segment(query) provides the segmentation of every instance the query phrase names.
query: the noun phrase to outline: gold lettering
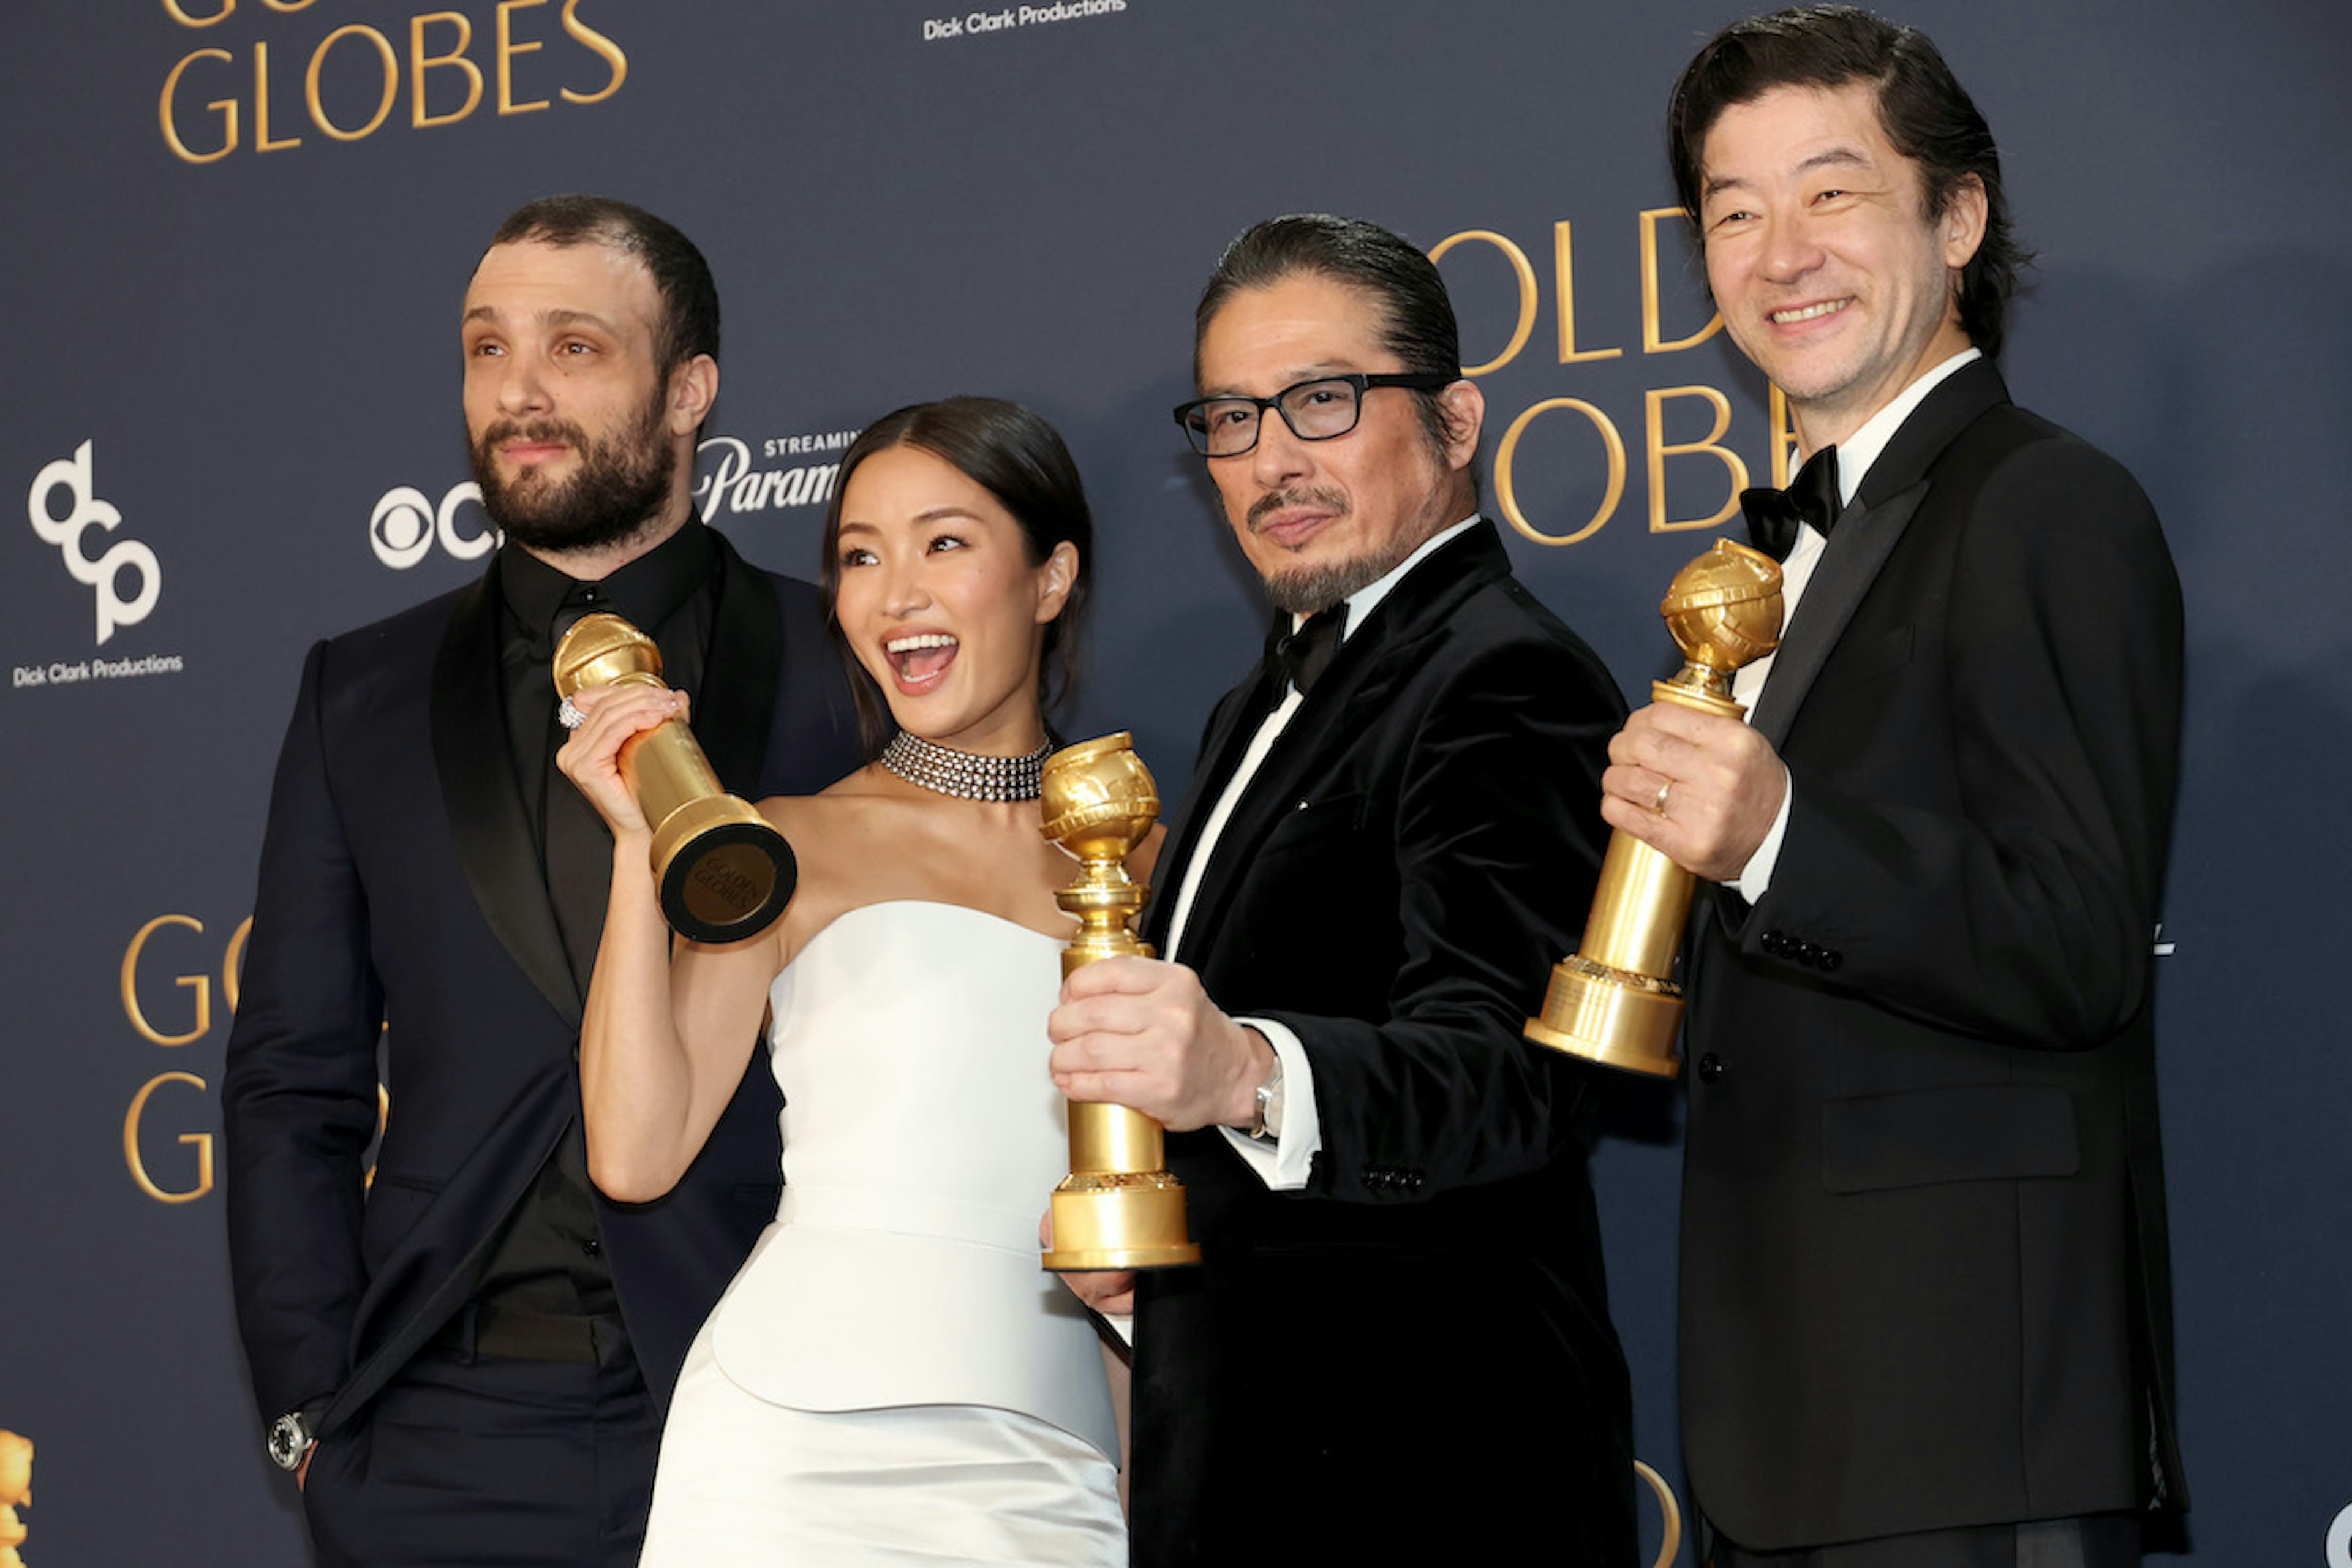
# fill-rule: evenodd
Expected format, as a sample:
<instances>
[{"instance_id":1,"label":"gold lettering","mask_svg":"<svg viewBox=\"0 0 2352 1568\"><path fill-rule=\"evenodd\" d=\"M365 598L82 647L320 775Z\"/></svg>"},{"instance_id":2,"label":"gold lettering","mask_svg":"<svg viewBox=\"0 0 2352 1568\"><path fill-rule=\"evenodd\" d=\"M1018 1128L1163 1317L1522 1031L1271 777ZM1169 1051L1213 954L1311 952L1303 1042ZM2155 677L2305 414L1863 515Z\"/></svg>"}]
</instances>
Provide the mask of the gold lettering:
<instances>
[{"instance_id":1,"label":"gold lettering","mask_svg":"<svg viewBox=\"0 0 2352 1568\"><path fill-rule=\"evenodd\" d=\"M1509 259L1517 279L1518 289L1517 315L1513 332L1504 351L1489 362L1464 368L1464 375L1475 378L1508 364L1528 342L1536 322L1539 291L1533 267L1523 250L1507 237L1492 230L1465 230L1446 237L1427 253L1433 266L1461 241L1473 240L1492 244Z\"/></svg>"},{"instance_id":2,"label":"gold lettering","mask_svg":"<svg viewBox=\"0 0 2352 1568\"><path fill-rule=\"evenodd\" d=\"M1572 248L1572 226L1567 219L1555 222L1556 285L1559 301L1559 363L1563 364L1615 358L1622 353L1622 348L1579 351L1575 346L1575 321Z\"/></svg>"},{"instance_id":3,"label":"gold lettering","mask_svg":"<svg viewBox=\"0 0 2352 1568\"><path fill-rule=\"evenodd\" d=\"M1496 452L1495 469L1497 500L1506 517L1519 533L1536 542L1548 545L1567 545L1580 542L1598 531L1613 513L1622 497L1627 471L1627 459L1621 436L1605 413L1581 398L1556 397L1533 405L1511 423ZM1606 494L1592 518L1580 530L1565 535L1545 533L1530 524L1518 506L1514 481L1514 466L1518 444L1526 430L1540 414L1556 410L1574 410L1588 418L1602 437L1609 461Z\"/></svg>"},{"instance_id":4,"label":"gold lettering","mask_svg":"<svg viewBox=\"0 0 2352 1568\"><path fill-rule=\"evenodd\" d=\"M255 150L259 153L288 149L301 143L299 136L274 142L270 138L268 123L268 43L257 40L255 47L255 110L256 134Z\"/></svg>"},{"instance_id":5,"label":"gold lettering","mask_svg":"<svg viewBox=\"0 0 2352 1568\"><path fill-rule=\"evenodd\" d=\"M1720 312L1712 315L1706 326L1694 334L1670 342L1664 339L1661 320L1661 287L1657 230L1660 221L1685 216L1680 207L1645 209L1640 216L1643 349L1644 354L1684 351L1705 342L1723 327Z\"/></svg>"},{"instance_id":6,"label":"gold lettering","mask_svg":"<svg viewBox=\"0 0 2352 1568\"><path fill-rule=\"evenodd\" d=\"M312 53L305 79L305 96L312 122L331 138L347 142L363 139L381 127L391 112L398 95L398 60L392 44L381 32L366 25L352 24L338 28L327 36ZM320 90L320 81L325 59L337 42L351 37L363 37L373 44L383 67L383 81L379 105L373 117L357 131L345 131L332 122L326 113Z\"/></svg>"},{"instance_id":7,"label":"gold lettering","mask_svg":"<svg viewBox=\"0 0 2352 1568\"><path fill-rule=\"evenodd\" d=\"M293 14L308 8L316 0L263 0L263 4L270 8L282 14Z\"/></svg>"},{"instance_id":8,"label":"gold lettering","mask_svg":"<svg viewBox=\"0 0 2352 1568\"><path fill-rule=\"evenodd\" d=\"M160 1203L173 1205L194 1201L208 1193L214 1185L214 1139L210 1133L183 1133L176 1142L196 1150L196 1184L192 1188L174 1192L161 1188L150 1176L139 1150L142 1127L149 1099L165 1083L184 1084L203 1090L208 1087L203 1079L189 1073L174 1071L159 1075L143 1085L132 1098L123 1123L122 1144L126 1164L134 1182L146 1195Z\"/></svg>"},{"instance_id":9,"label":"gold lettering","mask_svg":"<svg viewBox=\"0 0 2352 1568\"><path fill-rule=\"evenodd\" d=\"M610 79L604 87L593 93L577 93L567 88L561 90L566 101L585 105L602 101L618 91L627 77L626 56L613 40L577 20L575 14L580 0L566 0L561 18L565 31L593 52L604 59L611 68Z\"/></svg>"},{"instance_id":10,"label":"gold lettering","mask_svg":"<svg viewBox=\"0 0 2352 1568\"><path fill-rule=\"evenodd\" d=\"M238 1007L241 991L241 961L253 924L253 917L249 914L236 929L226 950L222 973L222 993L230 1014L233 1017Z\"/></svg>"},{"instance_id":11,"label":"gold lettering","mask_svg":"<svg viewBox=\"0 0 2352 1568\"><path fill-rule=\"evenodd\" d=\"M199 1038L209 1030L209 981L204 973L177 975L174 983L194 994L194 1026L181 1035L165 1035L150 1024L138 999L136 988L137 971L150 936L165 925L181 926L202 934L204 928L200 921L185 915L167 914L152 919L139 930L125 951L120 972L121 995L128 1019L138 1033L151 1043L165 1047L184 1046Z\"/></svg>"},{"instance_id":12,"label":"gold lettering","mask_svg":"<svg viewBox=\"0 0 2352 1568\"><path fill-rule=\"evenodd\" d=\"M501 0L497 8L496 34L499 114L502 116L548 108L550 100L542 99L518 102L513 97L511 66L513 56L542 49L543 44L538 41L516 44L511 37L511 12L520 8L542 5L546 0Z\"/></svg>"},{"instance_id":13,"label":"gold lettering","mask_svg":"<svg viewBox=\"0 0 2352 1568\"><path fill-rule=\"evenodd\" d=\"M1786 396L1776 384L1769 386L1768 421L1771 440L1769 467L1773 487L1786 489L1794 466L1793 456L1796 446L1796 437Z\"/></svg>"},{"instance_id":14,"label":"gold lettering","mask_svg":"<svg viewBox=\"0 0 2352 1568\"><path fill-rule=\"evenodd\" d=\"M164 8L171 16L184 26L194 28L206 27L227 18L236 9L236 0L224 0L220 10L211 16L200 17L190 15L179 0L163 0Z\"/></svg>"},{"instance_id":15,"label":"gold lettering","mask_svg":"<svg viewBox=\"0 0 2352 1568\"><path fill-rule=\"evenodd\" d=\"M163 139L175 155L191 163L201 164L217 161L229 155L238 146L238 104L234 98L214 100L205 107L221 114L226 131L221 146L210 152L199 153L190 149L178 133L174 119L176 91L184 71L198 59L210 58L234 64L234 57L225 49L206 48L196 50L177 63L167 76L159 102L159 117ZM209 23L190 23L189 26L204 26Z\"/></svg>"},{"instance_id":16,"label":"gold lettering","mask_svg":"<svg viewBox=\"0 0 2352 1568\"><path fill-rule=\"evenodd\" d=\"M446 11L415 16L411 21L410 55L412 68L412 127L421 129L461 121L477 110L484 93L485 79L481 70L467 56L472 32L470 19L461 13ZM425 79L430 69L454 66L469 79L468 91L463 106L450 113L436 116L427 111ZM449 54L436 56L426 53L425 28L430 23L448 23L457 27L457 38Z\"/></svg>"},{"instance_id":17,"label":"gold lettering","mask_svg":"<svg viewBox=\"0 0 2352 1568\"><path fill-rule=\"evenodd\" d=\"M1645 394L1649 527L1652 533L1716 527L1738 510L1738 493L1748 486L1748 470L1738 455L1719 444L1729 426L1733 412L1728 399L1719 391L1705 384L1650 390ZM1705 452L1721 460L1730 476L1729 494L1718 510L1706 518L1669 521L1665 516L1665 458ZM1664 437L1664 406L1669 398L1696 397L1707 403L1713 411L1713 424L1707 436L1696 443L1667 444Z\"/></svg>"}]
</instances>

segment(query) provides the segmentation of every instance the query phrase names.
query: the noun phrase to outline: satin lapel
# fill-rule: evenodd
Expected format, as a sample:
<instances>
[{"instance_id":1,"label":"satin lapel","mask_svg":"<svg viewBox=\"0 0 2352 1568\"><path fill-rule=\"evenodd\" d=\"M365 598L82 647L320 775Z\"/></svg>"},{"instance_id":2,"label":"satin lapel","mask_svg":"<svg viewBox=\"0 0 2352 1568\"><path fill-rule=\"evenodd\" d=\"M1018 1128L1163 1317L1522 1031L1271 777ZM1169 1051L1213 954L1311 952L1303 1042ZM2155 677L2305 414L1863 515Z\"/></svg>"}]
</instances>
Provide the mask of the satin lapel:
<instances>
[{"instance_id":1,"label":"satin lapel","mask_svg":"<svg viewBox=\"0 0 2352 1568\"><path fill-rule=\"evenodd\" d=\"M435 756L451 832L478 910L520 968L572 1027L581 1022L583 998L572 975L534 848L534 835L513 774L503 713L497 616L496 565L457 601L437 655L431 700L431 727Z\"/></svg>"},{"instance_id":2,"label":"satin lapel","mask_svg":"<svg viewBox=\"0 0 2352 1568\"><path fill-rule=\"evenodd\" d=\"M1934 389L1905 422L1870 469L1836 527L1780 644L1750 722L1776 749L1785 742L1799 708L1867 592L1928 493L1927 471L1954 438L1989 407L2008 401L2005 386L1990 362L1980 360L1960 369Z\"/></svg>"},{"instance_id":3,"label":"satin lapel","mask_svg":"<svg viewBox=\"0 0 2352 1568\"><path fill-rule=\"evenodd\" d=\"M720 589L714 616L709 650L696 702L692 727L718 776L732 792L747 795L757 791L781 677L782 626L775 593L766 575L746 563L722 536L713 534L723 562Z\"/></svg>"},{"instance_id":4,"label":"satin lapel","mask_svg":"<svg viewBox=\"0 0 2352 1568\"><path fill-rule=\"evenodd\" d=\"M1776 654L1750 723L1777 749L1784 742L1798 708L1927 491L1923 482L1883 505L1865 505L1860 498L1841 517Z\"/></svg>"},{"instance_id":5,"label":"satin lapel","mask_svg":"<svg viewBox=\"0 0 2352 1568\"><path fill-rule=\"evenodd\" d=\"M1262 661L1241 685L1227 693L1214 710L1181 808L1170 822L1169 832L1152 873L1154 892L1141 925L1142 935L1157 946L1164 946L1168 919L1172 917L1176 889L1181 888L1201 829L1220 797L1268 707L1261 699L1261 689L1268 675Z\"/></svg>"},{"instance_id":6,"label":"satin lapel","mask_svg":"<svg viewBox=\"0 0 2352 1568\"><path fill-rule=\"evenodd\" d=\"M1509 562L1491 524L1482 522L1428 559L1392 588L1360 630L1349 633L1329 667L1275 743L1224 826L1193 900L1187 933L1213 932L1266 837L1283 816L1314 796L1318 784L1345 751L1345 738L1367 730L1396 686L1421 664L1425 646L1441 634L1454 609L1479 585L1508 574Z\"/></svg>"}]
</instances>

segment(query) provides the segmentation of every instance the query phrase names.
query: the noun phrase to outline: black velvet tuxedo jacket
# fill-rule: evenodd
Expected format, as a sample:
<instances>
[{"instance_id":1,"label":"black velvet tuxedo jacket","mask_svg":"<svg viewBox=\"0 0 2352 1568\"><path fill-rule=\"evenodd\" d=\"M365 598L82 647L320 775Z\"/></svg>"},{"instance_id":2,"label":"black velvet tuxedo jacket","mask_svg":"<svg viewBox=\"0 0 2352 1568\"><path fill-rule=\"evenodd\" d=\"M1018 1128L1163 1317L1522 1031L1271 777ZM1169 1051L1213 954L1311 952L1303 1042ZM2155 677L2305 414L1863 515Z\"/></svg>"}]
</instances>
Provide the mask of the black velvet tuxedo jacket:
<instances>
[{"instance_id":1,"label":"black velvet tuxedo jacket","mask_svg":"<svg viewBox=\"0 0 2352 1568\"><path fill-rule=\"evenodd\" d=\"M496 567L477 584L312 648L278 767L225 1086L226 1202L237 1312L257 1402L265 1419L302 1405L320 1436L332 1436L469 1297L488 1247L580 1110L574 1062L583 999L569 967L514 771L502 705ZM723 782L750 798L820 788L856 764L848 699L814 589L750 567L720 540L723 574L693 728ZM779 1178L778 1094L761 1052L688 1177L660 1202L627 1209L594 1200L601 1237L635 1352L656 1400L665 1402L692 1336L773 1210ZM370 1186L364 1155L378 1124L378 1036L386 1035L390 1110Z\"/></svg>"},{"instance_id":2,"label":"black velvet tuxedo jacket","mask_svg":"<svg viewBox=\"0 0 2352 1568\"><path fill-rule=\"evenodd\" d=\"M1186 1184L1201 1266L1146 1274L1139 1290L1132 1504L1136 1563L1479 1561L1485 1546L1548 1542L1549 1562L1626 1564L1633 1553L1628 1389L1606 1300L1583 1139L1589 1070L1519 1038L1554 962L1575 944L1604 844L1596 782L1623 704L1601 661L1517 584L1492 525L1480 522L1418 564L1346 639L1259 769L1213 847L1178 952L1228 1014L1275 1018L1296 1031L1312 1065L1323 1142L1305 1192L1270 1192L1214 1129L1170 1137L1170 1167ZM1276 694L1263 665L1214 710L1184 809L1160 862L1146 936L1157 944L1207 816Z\"/></svg>"},{"instance_id":3,"label":"black velvet tuxedo jacket","mask_svg":"<svg viewBox=\"0 0 2352 1568\"><path fill-rule=\"evenodd\" d=\"M1735 1542L1763 1549L2185 1502L2173 1434L2168 1266L2152 1051L2151 952L2178 766L2183 628L2177 577L2150 506L2126 471L2080 439L2012 405L1991 363L1977 361L1932 390L1866 473L1791 620L1751 721L1786 761L1794 803L1769 891L1751 908L1729 888L1711 889L1695 921L1680 1325L1683 1438L1696 1503Z\"/></svg>"}]
</instances>

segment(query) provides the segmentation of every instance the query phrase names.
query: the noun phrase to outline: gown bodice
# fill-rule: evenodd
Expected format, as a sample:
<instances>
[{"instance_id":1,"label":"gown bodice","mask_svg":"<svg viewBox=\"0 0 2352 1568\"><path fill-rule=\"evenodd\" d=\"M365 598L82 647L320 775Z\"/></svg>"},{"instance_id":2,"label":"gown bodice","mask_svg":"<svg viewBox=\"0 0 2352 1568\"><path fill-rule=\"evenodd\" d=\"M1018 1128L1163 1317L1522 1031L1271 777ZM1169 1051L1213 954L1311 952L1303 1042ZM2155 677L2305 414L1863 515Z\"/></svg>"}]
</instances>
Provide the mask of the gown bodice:
<instances>
[{"instance_id":1,"label":"gown bodice","mask_svg":"<svg viewBox=\"0 0 2352 1568\"><path fill-rule=\"evenodd\" d=\"M1047 1073L1046 1017L1059 994L1059 942L983 911L940 903L898 900L848 910L807 942L772 988L772 1063L783 1094L784 1193L779 1213L713 1316L714 1351L730 1377L770 1401L814 1411L961 1403L1017 1410L1051 1422L1117 1456L1097 1341L1074 1298L1038 1261L1038 1220L1068 1163L1064 1102Z\"/></svg>"}]
</instances>

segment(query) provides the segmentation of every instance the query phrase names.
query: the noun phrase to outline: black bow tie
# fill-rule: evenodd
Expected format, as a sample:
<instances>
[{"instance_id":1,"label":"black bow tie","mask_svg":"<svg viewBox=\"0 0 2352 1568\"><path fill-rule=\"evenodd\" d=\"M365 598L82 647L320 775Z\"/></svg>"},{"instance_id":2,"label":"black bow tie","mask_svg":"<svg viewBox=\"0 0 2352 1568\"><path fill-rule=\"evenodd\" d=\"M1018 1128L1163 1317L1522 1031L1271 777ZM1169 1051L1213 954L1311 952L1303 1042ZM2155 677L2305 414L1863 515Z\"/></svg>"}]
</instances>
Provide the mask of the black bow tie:
<instances>
[{"instance_id":1,"label":"black bow tie","mask_svg":"<svg viewBox=\"0 0 2352 1568\"><path fill-rule=\"evenodd\" d=\"M1290 615L1278 612L1266 646L1266 660L1271 669L1306 697L1336 656L1346 625L1348 606L1344 601L1332 608L1308 616L1295 632L1290 629Z\"/></svg>"},{"instance_id":2,"label":"black bow tie","mask_svg":"<svg viewBox=\"0 0 2352 1568\"><path fill-rule=\"evenodd\" d=\"M1842 504L1834 445L1817 451L1805 462L1786 490L1765 488L1746 489L1739 499L1755 548L1784 562L1795 543L1801 525L1809 522L1826 537L1831 531Z\"/></svg>"}]
</instances>

